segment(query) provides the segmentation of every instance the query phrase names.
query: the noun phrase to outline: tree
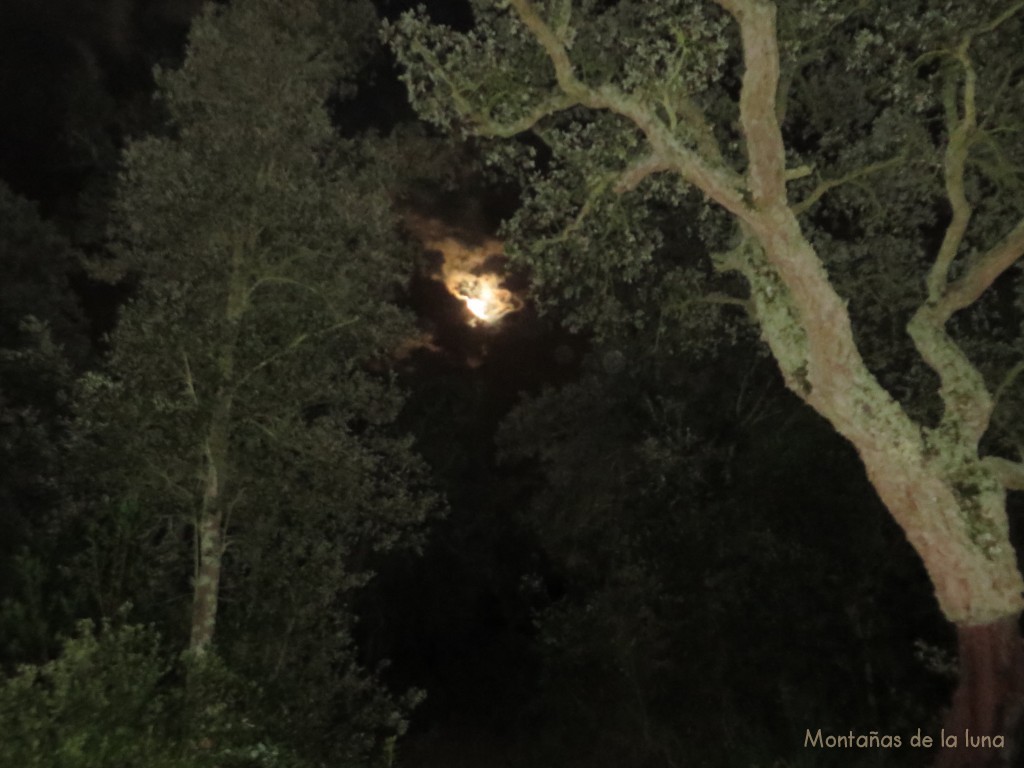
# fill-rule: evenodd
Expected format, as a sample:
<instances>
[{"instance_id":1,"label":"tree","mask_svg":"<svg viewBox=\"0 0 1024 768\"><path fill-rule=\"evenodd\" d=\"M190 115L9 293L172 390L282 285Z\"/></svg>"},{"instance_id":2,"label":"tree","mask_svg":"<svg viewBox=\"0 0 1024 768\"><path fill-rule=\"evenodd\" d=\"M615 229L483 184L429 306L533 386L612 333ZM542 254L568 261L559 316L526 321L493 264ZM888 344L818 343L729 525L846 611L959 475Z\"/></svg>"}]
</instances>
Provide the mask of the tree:
<instances>
[{"instance_id":1,"label":"tree","mask_svg":"<svg viewBox=\"0 0 1024 768\"><path fill-rule=\"evenodd\" d=\"M520 176L526 202L508 227L511 252L533 268L539 294L571 304L576 323L648 322L651 315L679 331L699 306L742 307L752 317L790 389L855 447L877 493L922 559L943 613L957 628L962 673L948 721L953 730L995 733L1014 726L1024 687L1024 653L1017 630L1024 586L1009 537L1005 491L1024 488L1024 464L985 451L997 391L1006 396L1019 369L1003 364L1008 350L1021 353L1019 338L972 356L971 327L1017 328L1020 310L1006 281L1024 250L1021 143L1007 140L1020 126L1021 104L1014 87L1024 4L987 2L956 10L928 2L908 5L768 2L761 0L648 3L510 1L507 6L475 1L476 27L461 35L409 14L389 30L418 111L443 126L498 139L533 133L539 142L498 145L492 155ZM653 270L667 277L643 305L632 286ZM990 754L943 749L942 764L976 764ZM888 333L903 324L907 335Z\"/></svg>"},{"instance_id":2,"label":"tree","mask_svg":"<svg viewBox=\"0 0 1024 768\"><path fill-rule=\"evenodd\" d=\"M81 622L73 636L63 641L60 655L47 663L21 666L16 675L0 681L0 721L5 737L0 753L7 765L103 768L113 765L143 765L155 768L200 768L207 766L298 768L309 765L268 739L254 719L254 689L205 657L201 672L203 685L184 691L177 666L154 628L123 624L123 616L115 622L105 620L98 628L88 621Z\"/></svg>"},{"instance_id":3,"label":"tree","mask_svg":"<svg viewBox=\"0 0 1024 768\"><path fill-rule=\"evenodd\" d=\"M815 414L789 397L762 355L751 364L735 354L701 361L657 353L633 335L619 367L607 365L608 350L595 355L581 381L523 402L505 421L498 440L506 458L529 457L546 480L527 514L555 574L544 582L557 599L537 615L545 661L545 704L560 716L537 718L547 726L529 737L533 743L554 732L549 743L563 749L534 763L591 765L762 764L798 762L806 751L799 738L810 721L827 732L887 728L892 734L930 726L927 700L939 681L912 658L913 646L900 641L908 630L929 639L941 625L920 598L927 593L927 578L908 554L908 544L856 469L856 455ZM814 764L858 765L858 758L846 753L814 756ZM812 524L822 510L830 516L827 528ZM864 754L863 764L877 762L878 754Z\"/></svg>"},{"instance_id":4,"label":"tree","mask_svg":"<svg viewBox=\"0 0 1024 768\"><path fill-rule=\"evenodd\" d=\"M57 342L69 348L69 355L76 360L84 354L85 330L81 311L70 284L70 276L78 269L77 254L65 237L50 223L43 220L34 204L18 196L0 180L0 259L5 267L5 278L0 288L0 347L19 348L31 334L24 333L23 322L30 316L50 329Z\"/></svg>"},{"instance_id":5,"label":"tree","mask_svg":"<svg viewBox=\"0 0 1024 768\"><path fill-rule=\"evenodd\" d=\"M17 196L0 181L0 263L5 264L5 278L0 288L0 462L5 467L0 485L0 591L0 656L6 662L40 660L52 646L52 631L68 614L60 590L55 588L58 575L44 563L61 561L60 529L67 502L66 486L60 482L64 457L61 450L68 416L68 395L74 379L73 363L80 363L87 351L87 330L68 278L78 263L74 249L52 224L41 219L35 205Z\"/></svg>"},{"instance_id":6,"label":"tree","mask_svg":"<svg viewBox=\"0 0 1024 768\"><path fill-rule=\"evenodd\" d=\"M312 704L328 698L317 717L337 719L348 692L367 686L345 639L352 620L346 594L367 579L370 553L416 543L424 518L438 506L408 439L391 428L403 399L381 363L411 327L392 300L408 263L390 209L389 187L371 140L336 138L324 106L339 78L354 73L373 16L367 4L241 0L226 8L208 7L192 28L186 61L179 71L157 73L158 92L170 118L167 134L132 142L127 148L112 217L112 260L93 263L94 272L109 279L129 278L136 285L112 335L105 371L85 377L80 388L77 454L94 489L84 516L95 539L96 577L110 612L129 597L144 615L175 605L191 573L190 618L178 617L192 655L204 656L214 647L215 629L224 617L230 631L219 644L221 656L263 679L289 681L291 699ZM373 727L401 729L395 702ZM320 640L322 658L302 653L301 634ZM300 722L303 711L293 707L282 728ZM316 697L301 687L315 669ZM284 710L290 698L270 701ZM252 650L253 637L269 643ZM219 604L226 587L231 603Z\"/></svg>"}]
</instances>

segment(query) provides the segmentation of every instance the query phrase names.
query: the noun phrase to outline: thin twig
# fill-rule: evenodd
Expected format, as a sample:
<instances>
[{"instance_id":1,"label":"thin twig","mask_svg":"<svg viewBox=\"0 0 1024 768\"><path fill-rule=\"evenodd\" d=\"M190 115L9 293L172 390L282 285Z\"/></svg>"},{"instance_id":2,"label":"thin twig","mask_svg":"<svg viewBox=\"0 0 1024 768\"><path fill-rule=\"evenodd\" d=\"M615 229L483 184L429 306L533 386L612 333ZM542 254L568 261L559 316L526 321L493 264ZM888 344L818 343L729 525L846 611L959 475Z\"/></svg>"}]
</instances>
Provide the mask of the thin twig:
<instances>
[{"instance_id":1,"label":"thin twig","mask_svg":"<svg viewBox=\"0 0 1024 768\"><path fill-rule=\"evenodd\" d=\"M859 179L865 176L881 171L898 164L906 157L901 154L891 158L864 166L840 177L823 181L803 200L792 207L794 214L798 215L805 212L820 200L829 191L839 186Z\"/></svg>"}]
</instances>

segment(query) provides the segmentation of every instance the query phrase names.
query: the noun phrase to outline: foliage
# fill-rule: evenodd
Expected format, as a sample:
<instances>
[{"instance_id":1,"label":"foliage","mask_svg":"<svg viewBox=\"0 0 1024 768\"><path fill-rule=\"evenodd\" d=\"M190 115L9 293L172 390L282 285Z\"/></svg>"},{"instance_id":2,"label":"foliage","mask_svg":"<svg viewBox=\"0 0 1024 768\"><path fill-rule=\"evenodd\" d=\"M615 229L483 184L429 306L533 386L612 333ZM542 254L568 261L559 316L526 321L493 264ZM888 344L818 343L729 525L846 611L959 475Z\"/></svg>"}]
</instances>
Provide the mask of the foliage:
<instances>
[{"instance_id":1,"label":"foliage","mask_svg":"<svg viewBox=\"0 0 1024 768\"><path fill-rule=\"evenodd\" d=\"M230 399L232 468L238 519L257 518L256 509L296 515L298 510L342 507L334 523L353 551L363 542L390 547L430 504L430 498L406 491L419 469L408 455L408 441L389 436L387 428L401 402L391 381L371 369L410 326L389 300L402 274L402 254L388 210L385 181L375 176L372 147L363 141L334 141L321 101L329 92L335 64L311 35L317 19L312 3L280 14L274 5L249 2L226 14L211 10L197 24L184 70L160 74L161 85L177 127L178 137L145 139L129 147L117 208L116 261L93 264L97 272L110 276L131 275L140 283L111 338L112 350L106 372L84 376L79 393L87 443L112 458L100 467L126 497L144 499L149 519L197 504L196 478L204 465L202 447L214 408ZM239 299L237 318L227 313L230 296Z\"/></svg>"},{"instance_id":2,"label":"foliage","mask_svg":"<svg viewBox=\"0 0 1024 768\"><path fill-rule=\"evenodd\" d=\"M1019 146L1000 137L1016 130L1016 55L1023 5L986 3L956 15L939 2L895 9L873 1L856 6L728 0L702 3L571 3L512 0L504 7L478 3L475 28L450 36L413 12L388 29L416 106L429 120L492 137L534 136L523 152L503 150L495 157L522 177L527 202L507 227L512 254L534 269L542 296L581 307L575 319L603 331L602 315L636 324L646 310L622 317L617 292L634 293L641 278L659 279L658 260L707 278L674 281L675 305L711 300L744 309L755 320L789 387L857 447L878 490L930 570L943 611L953 622L979 623L1020 611L1020 574L1010 552L1003 490L1024 487L1024 463L979 455L979 444L993 416L992 392L1011 379L1019 352L987 344L992 327L1017 329L1015 309L977 302L1024 252ZM973 598L946 588L948 569L972 585ZM922 527L955 546L953 560L939 553ZM682 221L692 225L702 249L685 250ZM512 76L496 80L487 73L500 59ZM912 502L931 485L929 510ZM994 151L1006 164L997 172L986 157ZM683 345L707 343L699 336L683 335Z\"/></svg>"},{"instance_id":3,"label":"foliage","mask_svg":"<svg viewBox=\"0 0 1024 768\"><path fill-rule=\"evenodd\" d=\"M44 665L24 667L0 689L0 719L5 737L0 748L4 764L34 766L106 766L120 763L171 767L191 764L174 756L167 734L154 729L161 725L169 701L156 690L169 669L160 654L154 634L141 628L112 629L109 625L96 635L87 621L76 637L65 642L61 657Z\"/></svg>"},{"instance_id":4,"label":"foliage","mask_svg":"<svg viewBox=\"0 0 1024 768\"><path fill-rule=\"evenodd\" d=\"M77 267L77 256L70 244L52 225L41 218L35 205L17 195L0 180L0 261L4 266L4 279L0 285L0 347L18 347L26 340L20 329L23 320L29 316L49 327L59 343L75 347L74 352L81 354L84 341L82 316L70 285L71 274Z\"/></svg>"},{"instance_id":5,"label":"foliage","mask_svg":"<svg viewBox=\"0 0 1024 768\"><path fill-rule=\"evenodd\" d=\"M505 421L499 437L506 461L529 459L545 481L525 516L538 533L553 573L532 586L555 599L536 615L546 680L539 706L556 713L536 736L543 762L564 762L563 753L582 765L673 765L694 758L707 765L732 765L740 755L758 764L800 753L798 735L809 721L837 728L916 727L927 719L927 701L942 685L915 664L904 628L911 613L920 629L929 615L919 606L928 584L898 533L856 472L852 454L787 396L764 362L737 376L740 357L690 367L669 356L634 349L620 370L609 373L597 354L580 382L523 402ZM814 525L821 514L831 520L827 532ZM877 681L901 679L898 691Z\"/></svg>"},{"instance_id":6,"label":"foliage","mask_svg":"<svg viewBox=\"0 0 1024 768\"><path fill-rule=\"evenodd\" d=\"M800 171L790 185L792 200L821 200L802 221L841 293L850 303L860 344L872 368L903 402L927 396L934 383L903 329L922 298L921 279L948 205L941 172L950 96L960 66L954 49L964 31L1004 20L970 50L979 114L967 184L975 213L968 248L981 249L1020 209L1019 112L1013 89L1013 47L1021 19L999 3L976 4L953 12L937 3L893 7L883 3L779 3L780 110L789 166ZM526 202L508 226L510 254L530 266L541 306L560 305L571 324L602 330L615 321L637 321L674 305L700 309L702 295L738 292L734 281L713 273L707 254L732 244L733 224L676 175L641 173L648 143L631 114L565 91L553 82L552 65L535 35L514 10L475 2L475 27L466 34L454 34L410 13L388 29L389 38L407 71L405 78L414 105L427 119L454 130L503 137L530 132L540 141L493 145L492 161L521 180ZM741 50L722 3L553 3L519 3L537 13L570 56L574 74L585 86L626 94L713 168L743 170L743 139L736 126ZM689 344L706 344L707 334L683 330ZM623 296L637 301L624 309Z\"/></svg>"},{"instance_id":7,"label":"foliage","mask_svg":"<svg viewBox=\"0 0 1024 768\"><path fill-rule=\"evenodd\" d=\"M48 328L32 317L22 322L23 347L0 350L0 461L5 469L0 486L0 531L0 585L0 659L40 659L52 645L52 633L67 615L68 606L61 604L66 597L56 586L60 575L45 565L59 549L68 499L60 482L65 456L61 444L64 437L67 399L74 378L62 349L54 343Z\"/></svg>"},{"instance_id":8,"label":"foliage","mask_svg":"<svg viewBox=\"0 0 1024 768\"><path fill-rule=\"evenodd\" d=\"M3 764L60 768L106 768L123 764L160 768L200 768L207 766L298 768L302 763L262 737L251 719L258 690L227 671L216 658L177 665L167 654L154 628L105 621L98 630L88 621L80 623L74 636L64 641L60 656L46 664L25 666L0 685L0 729L5 735L0 751ZM187 669L191 685L186 693L182 683Z\"/></svg>"},{"instance_id":9,"label":"foliage","mask_svg":"<svg viewBox=\"0 0 1024 768\"><path fill-rule=\"evenodd\" d=\"M111 259L92 261L93 275L138 285L121 313L103 370L83 376L78 389L75 445L82 527L90 546L79 567L106 615L130 599L142 617L160 622L176 645L188 628L186 595L200 555L220 572L219 651L229 668L261 684L274 719L269 727L315 760L357 761L404 728L405 701L392 697L356 663L350 641L350 592L368 580L371 553L418 544L424 519L439 507L410 441L391 427L404 400L383 363L412 326L393 300L406 271L407 256L390 209L387 149L369 139L335 137L324 103L345 94L367 39L369 4L241 0L227 8L209 6L193 25L185 64L178 71L157 71L160 96L172 121L166 134L135 141L127 147L112 216ZM213 521L220 538L206 549L203 521Z\"/></svg>"},{"instance_id":10,"label":"foliage","mask_svg":"<svg viewBox=\"0 0 1024 768\"><path fill-rule=\"evenodd\" d=\"M467 35L454 35L408 15L388 30L400 60L410 69L405 77L414 106L429 120L471 132L504 135L531 129L541 142L515 147L491 145L490 162L519 178L526 199L508 227L509 254L530 266L533 290L542 307L559 306L571 326L606 331L623 323L636 324L673 309L668 290L658 291L657 285L688 286L692 297L707 283L708 272L695 261L706 249L699 241L699 200L670 178L656 181L657 192L623 196L619 187L620 169L643 150L643 138L618 116L587 112L552 92L545 55L515 15L484 2L475 4L477 26ZM585 3L569 12L569 4L558 4L549 11L563 22L583 78L628 88L706 91L723 67L723 18L692 3L614 4L601 11L597 3ZM505 73L501 78L488 76L492 68ZM657 206L648 205L653 197L666 198Z\"/></svg>"},{"instance_id":11,"label":"foliage","mask_svg":"<svg viewBox=\"0 0 1024 768\"><path fill-rule=\"evenodd\" d=\"M40 660L53 648L53 631L64 626L69 612L66 597L57 586L61 576L45 564L57 561L67 504L67 492L60 480L67 459L62 449L75 366L84 358L87 333L69 278L77 265L76 253L55 227L41 218L35 205L15 195L0 181L0 262L5 266L5 277L0 283L0 463L5 469L0 475L0 647L0 660Z\"/></svg>"},{"instance_id":12,"label":"foliage","mask_svg":"<svg viewBox=\"0 0 1024 768\"><path fill-rule=\"evenodd\" d=\"M875 489L922 559L946 618L964 627L1020 614L1022 581L1010 539L1004 491L1024 489L1024 462L985 456L980 444L993 416L993 399L1012 400L1010 384L1019 390L1020 316L1009 281L1024 250L1023 156L1020 152L1019 45L1024 3L992 1L958 9L937 0L906 4L730 0L667 3L525 0L494 3L474 2L474 27L463 33L433 25L422 11L405 14L386 33L403 66L411 100L424 117L449 130L505 141L492 150L490 162L519 181L525 202L506 227L508 252L532 272L541 306L564 308L572 325L594 330L601 342L653 335L675 353L707 352L721 323L706 310L722 306L755 322L787 386L855 446ZM601 503L591 510L596 536L631 499L604 477L581 470L597 488ZM559 431L569 448L541 444L536 453L577 468L574 453L618 470L619 451L602 456ZM968 688L986 673L967 673L957 703L973 700ZM686 444L676 444L669 455L688 457ZM817 523L817 538L828 540L827 526ZM1012 452L1011 440L988 445ZM719 534L738 539L745 527ZM704 322L679 321L693 312ZM699 586L680 590L690 600ZM686 466L671 469L687 479Z\"/></svg>"}]
</instances>

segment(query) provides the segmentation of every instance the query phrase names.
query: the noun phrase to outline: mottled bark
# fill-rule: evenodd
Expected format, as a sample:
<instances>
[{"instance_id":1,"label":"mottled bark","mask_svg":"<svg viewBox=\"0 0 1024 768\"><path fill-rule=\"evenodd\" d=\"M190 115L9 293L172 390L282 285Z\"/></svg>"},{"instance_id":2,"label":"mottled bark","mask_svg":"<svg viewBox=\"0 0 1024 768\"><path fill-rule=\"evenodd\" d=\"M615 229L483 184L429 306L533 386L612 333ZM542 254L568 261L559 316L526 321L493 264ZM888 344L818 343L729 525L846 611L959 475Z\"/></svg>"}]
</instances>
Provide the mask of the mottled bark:
<instances>
[{"instance_id":1,"label":"mottled bark","mask_svg":"<svg viewBox=\"0 0 1024 768\"><path fill-rule=\"evenodd\" d=\"M195 534L197 539L197 560L193 591L193 608L191 626L190 650L199 655L204 654L212 642L215 628L218 604L218 594L221 571L222 535L222 517L216 513L210 513L205 515L198 521Z\"/></svg>"},{"instance_id":2,"label":"mottled bark","mask_svg":"<svg viewBox=\"0 0 1024 768\"><path fill-rule=\"evenodd\" d=\"M788 386L824 417L856 447L876 491L923 560L945 616L958 625L978 625L1019 614L1024 586L1008 536L1004 488L990 466L980 460L975 445L958 433L943 429L927 430L914 423L867 369L855 344L845 303L834 291L819 260L788 209L782 208L759 218L753 234L759 242L742 255L734 255L733 264L745 274L752 287L752 301L765 338L779 364Z\"/></svg>"},{"instance_id":3,"label":"mottled bark","mask_svg":"<svg viewBox=\"0 0 1024 768\"><path fill-rule=\"evenodd\" d=\"M203 495L194 530L196 557L193 591L193 609L191 625L190 651L201 656L211 645L215 631L224 546L225 505L224 496L227 475L230 398L223 397L215 414L205 448L206 469Z\"/></svg>"}]
</instances>

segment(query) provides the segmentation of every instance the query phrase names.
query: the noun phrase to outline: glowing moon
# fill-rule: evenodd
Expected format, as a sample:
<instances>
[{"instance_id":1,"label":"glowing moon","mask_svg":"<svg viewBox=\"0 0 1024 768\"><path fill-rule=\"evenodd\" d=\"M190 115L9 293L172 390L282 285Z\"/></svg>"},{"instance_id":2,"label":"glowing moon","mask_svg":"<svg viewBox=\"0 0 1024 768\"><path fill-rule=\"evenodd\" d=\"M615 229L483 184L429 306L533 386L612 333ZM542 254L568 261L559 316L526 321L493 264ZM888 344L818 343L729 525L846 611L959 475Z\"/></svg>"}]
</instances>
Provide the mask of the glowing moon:
<instances>
[{"instance_id":1,"label":"glowing moon","mask_svg":"<svg viewBox=\"0 0 1024 768\"><path fill-rule=\"evenodd\" d=\"M521 300L509 291L499 286L499 276L495 274L474 275L470 273L460 272L450 275L447 284L449 291L464 302L469 310L480 323L492 324L507 314L519 310L522 305Z\"/></svg>"},{"instance_id":2,"label":"glowing moon","mask_svg":"<svg viewBox=\"0 0 1024 768\"><path fill-rule=\"evenodd\" d=\"M474 233L465 233L439 220L418 215L414 212L406 214L406 222L417 235L426 249L439 252L443 259L437 279L441 281L451 295L464 303L469 313L468 321L475 325L492 325L508 314L523 309L524 300L509 289L501 287L502 276L489 267L492 259L503 257L503 242L491 237L482 237Z\"/></svg>"},{"instance_id":3,"label":"glowing moon","mask_svg":"<svg viewBox=\"0 0 1024 768\"><path fill-rule=\"evenodd\" d=\"M485 321L491 317L491 313L490 308L485 300L476 298L466 298L465 302L470 311L478 318Z\"/></svg>"}]
</instances>

